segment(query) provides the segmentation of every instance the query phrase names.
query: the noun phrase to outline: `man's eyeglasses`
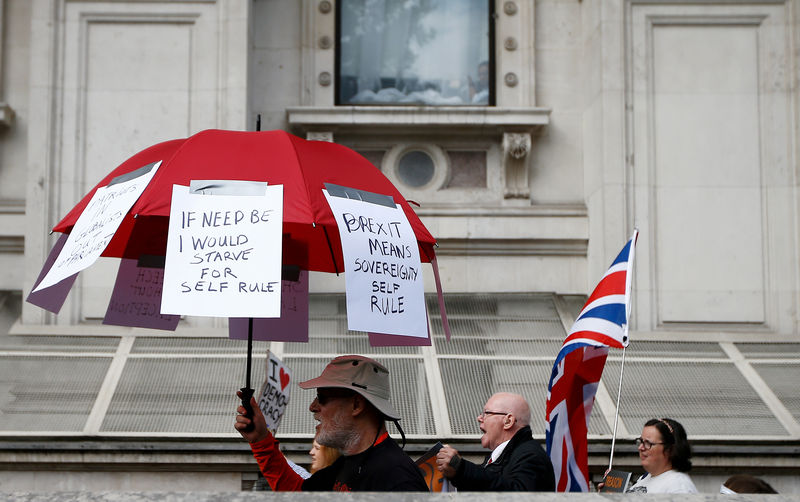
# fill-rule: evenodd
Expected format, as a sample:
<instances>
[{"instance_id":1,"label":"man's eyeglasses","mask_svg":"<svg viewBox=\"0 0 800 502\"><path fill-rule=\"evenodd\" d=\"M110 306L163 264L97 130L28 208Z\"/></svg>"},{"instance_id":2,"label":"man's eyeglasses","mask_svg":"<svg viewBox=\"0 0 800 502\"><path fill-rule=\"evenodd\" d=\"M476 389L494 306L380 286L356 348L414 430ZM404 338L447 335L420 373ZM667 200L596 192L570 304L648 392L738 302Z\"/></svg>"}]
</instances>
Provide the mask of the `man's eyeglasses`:
<instances>
[{"instance_id":1,"label":"man's eyeglasses","mask_svg":"<svg viewBox=\"0 0 800 502\"><path fill-rule=\"evenodd\" d=\"M317 390L317 394L316 398L319 404L324 406L330 401L334 399L341 398L345 398L353 396L356 393L353 391L348 389L332 388L320 388Z\"/></svg>"},{"instance_id":2,"label":"man's eyeglasses","mask_svg":"<svg viewBox=\"0 0 800 502\"><path fill-rule=\"evenodd\" d=\"M635 439L635 440L637 447L637 448L643 445L645 450L649 450L655 445L662 444L662 445L666 443L662 442L652 442L641 437L639 437Z\"/></svg>"},{"instance_id":3,"label":"man's eyeglasses","mask_svg":"<svg viewBox=\"0 0 800 502\"><path fill-rule=\"evenodd\" d=\"M489 411L485 411L485 410L478 416L483 420L485 420L486 416L489 415L506 415L510 414L509 412Z\"/></svg>"}]
</instances>

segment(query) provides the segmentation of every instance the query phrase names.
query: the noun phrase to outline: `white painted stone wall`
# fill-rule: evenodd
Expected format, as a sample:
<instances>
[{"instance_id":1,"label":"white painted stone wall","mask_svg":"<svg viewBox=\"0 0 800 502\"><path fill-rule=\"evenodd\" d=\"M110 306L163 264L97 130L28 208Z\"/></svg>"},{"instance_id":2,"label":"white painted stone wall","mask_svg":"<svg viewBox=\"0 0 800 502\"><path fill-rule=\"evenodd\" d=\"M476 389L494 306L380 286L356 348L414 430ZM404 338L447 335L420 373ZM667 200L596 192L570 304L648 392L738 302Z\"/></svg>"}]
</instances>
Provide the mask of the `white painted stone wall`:
<instances>
[{"instance_id":1,"label":"white painted stone wall","mask_svg":"<svg viewBox=\"0 0 800 502\"><path fill-rule=\"evenodd\" d=\"M30 120L37 126L29 130L28 170L26 290L31 286L53 240L45 238L47 232L97 181L132 154L160 141L182 137L207 128L246 128L249 6L248 2L71 2L39 0L32 2L31 59L37 63L31 70ZM56 322L64 325L103 317L112 285L107 278L114 275L114 263L99 263L83 272ZM35 307L25 306L24 322L40 322L49 317Z\"/></svg>"},{"instance_id":2,"label":"white painted stone wall","mask_svg":"<svg viewBox=\"0 0 800 502\"><path fill-rule=\"evenodd\" d=\"M797 227L796 198L796 130L793 124L792 90L797 95L791 72L797 61L791 54L790 3L736 3L727 5L681 5L635 3L630 7L629 92L631 105L632 190L627 190L642 232L637 290L638 322L641 329L679 329L704 324L712 329L791 333L797 331L797 239L786 230Z\"/></svg>"},{"instance_id":3,"label":"white painted stone wall","mask_svg":"<svg viewBox=\"0 0 800 502\"><path fill-rule=\"evenodd\" d=\"M588 293L635 226L640 228L633 322L639 331L695 331L797 334L800 290L798 203L798 1L683 2L631 0L521 0L496 2L497 108L451 111L333 107L333 87L321 77L334 71L333 51L322 39L334 36L333 11L324 11L321 0L185 1L144 2L128 1L4 0L1 100L15 111L14 123L0 128L0 262L7 271L0 280L0 289L29 289L53 241L46 231L105 173L134 152L163 139L184 136L206 128L253 129L260 113L263 129L287 128L299 134L315 133L357 148L427 148L434 151L478 145L487 152L487 188L457 191L408 191L425 223L440 240L439 259L445 291L546 291ZM100 264L83 273L61 314L56 317L26 304L23 322L71 325L101 316L111 285L105 278L114 268ZM520 159L512 159L506 146L512 134L530 135L531 147ZM315 291L342 291L344 279L320 274L311 280ZM194 325L218 325L218 321L190 321ZM391 176L391 155L382 167Z\"/></svg>"},{"instance_id":4,"label":"white painted stone wall","mask_svg":"<svg viewBox=\"0 0 800 502\"><path fill-rule=\"evenodd\" d=\"M30 22L14 22L19 19L26 20L30 18L30 2L1 1L0 5L3 9L0 19L2 23L2 46L0 52L1 67L0 72L0 105L3 119L0 123L0 193L0 263L4 271L0 276L0 290L19 290L24 280L23 254L24 250L26 173L28 89Z\"/></svg>"}]
</instances>

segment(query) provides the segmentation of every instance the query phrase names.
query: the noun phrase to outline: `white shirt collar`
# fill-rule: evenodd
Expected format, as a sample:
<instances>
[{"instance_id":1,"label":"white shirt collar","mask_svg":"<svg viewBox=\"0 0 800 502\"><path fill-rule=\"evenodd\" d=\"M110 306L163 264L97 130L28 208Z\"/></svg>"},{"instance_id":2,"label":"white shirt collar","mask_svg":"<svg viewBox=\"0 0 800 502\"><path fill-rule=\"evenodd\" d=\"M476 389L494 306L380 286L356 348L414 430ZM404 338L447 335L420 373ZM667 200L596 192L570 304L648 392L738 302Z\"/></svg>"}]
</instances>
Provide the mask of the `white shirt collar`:
<instances>
[{"instance_id":1,"label":"white shirt collar","mask_svg":"<svg viewBox=\"0 0 800 502\"><path fill-rule=\"evenodd\" d=\"M491 461L492 463L496 462L499 457L503 452L508 443L509 443L510 439L509 439L499 445L492 451L491 456Z\"/></svg>"}]
</instances>

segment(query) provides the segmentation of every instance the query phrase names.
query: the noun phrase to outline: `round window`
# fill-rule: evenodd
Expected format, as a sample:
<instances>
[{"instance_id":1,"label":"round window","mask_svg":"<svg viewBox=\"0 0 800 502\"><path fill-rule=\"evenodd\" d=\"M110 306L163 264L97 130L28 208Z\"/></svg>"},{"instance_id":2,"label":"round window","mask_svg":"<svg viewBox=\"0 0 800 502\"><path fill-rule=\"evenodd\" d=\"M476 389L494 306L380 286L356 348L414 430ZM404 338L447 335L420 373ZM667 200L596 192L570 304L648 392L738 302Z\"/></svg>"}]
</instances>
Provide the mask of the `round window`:
<instances>
[{"instance_id":1,"label":"round window","mask_svg":"<svg viewBox=\"0 0 800 502\"><path fill-rule=\"evenodd\" d=\"M435 172L435 168L434 161L428 153L418 150L414 150L408 152L402 156L397 165L397 174L401 182L410 187L418 188L427 184L433 179Z\"/></svg>"}]
</instances>

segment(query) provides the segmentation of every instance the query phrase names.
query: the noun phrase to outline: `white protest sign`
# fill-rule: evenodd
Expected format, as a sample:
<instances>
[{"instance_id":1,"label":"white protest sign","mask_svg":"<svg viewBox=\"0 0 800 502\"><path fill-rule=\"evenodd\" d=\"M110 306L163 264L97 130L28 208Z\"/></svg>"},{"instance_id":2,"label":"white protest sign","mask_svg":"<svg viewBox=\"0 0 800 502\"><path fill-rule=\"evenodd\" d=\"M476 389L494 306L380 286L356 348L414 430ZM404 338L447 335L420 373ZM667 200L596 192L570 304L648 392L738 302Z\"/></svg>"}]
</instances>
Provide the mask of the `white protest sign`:
<instances>
[{"instance_id":1,"label":"white protest sign","mask_svg":"<svg viewBox=\"0 0 800 502\"><path fill-rule=\"evenodd\" d=\"M281 360L274 355L271 351L267 351L266 378L262 387L258 401L258 405L264 416L266 423L268 429L274 434L280 424L290 398L291 390L291 373Z\"/></svg>"},{"instance_id":2,"label":"white protest sign","mask_svg":"<svg viewBox=\"0 0 800 502\"><path fill-rule=\"evenodd\" d=\"M402 209L343 197L331 196L324 190L325 195L335 217L341 238L345 269L348 328L352 330L427 338L428 332L423 280L418 246L415 235Z\"/></svg>"},{"instance_id":3,"label":"white protest sign","mask_svg":"<svg viewBox=\"0 0 800 502\"><path fill-rule=\"evenodd\" d=\"M232 317L280 317L283 189L283 185L265 186L264 196L244 195L216 195L190 194L187 186L173 185L161 310L162 314Z\"/></svg>"},{"instance_id":4,"label":"white protest sign","mask_svg":"<svg viewBox=\"0 0 800 502\"><path fill-rule=\"evenodd\" d=\"M148 172L126 181L98 188L76 222L64 246L52 267L35 289L37 291L53 285L87 268L97 260L114 236L125 216L144 190L161 164L160 160Z\"/></svg>"}]
</instances>

